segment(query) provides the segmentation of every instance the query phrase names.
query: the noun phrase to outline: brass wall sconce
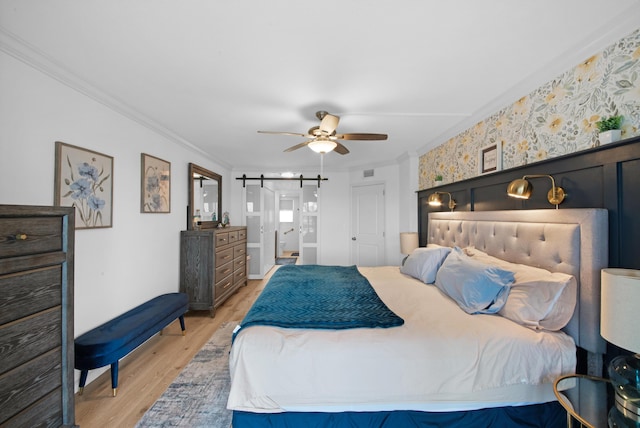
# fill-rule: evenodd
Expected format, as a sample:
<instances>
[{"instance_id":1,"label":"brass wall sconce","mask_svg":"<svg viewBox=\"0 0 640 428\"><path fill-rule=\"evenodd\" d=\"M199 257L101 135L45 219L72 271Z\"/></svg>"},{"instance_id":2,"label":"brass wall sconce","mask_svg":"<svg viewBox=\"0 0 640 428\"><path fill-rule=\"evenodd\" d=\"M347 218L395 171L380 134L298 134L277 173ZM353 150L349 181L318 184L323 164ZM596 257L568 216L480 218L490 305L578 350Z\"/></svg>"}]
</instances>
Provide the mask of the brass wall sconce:
<instances>
[{"instance_id":1,"label":"brass wall sconce","mask_svg":"<svg viewBox=\"0 0 640 428\"><path fill-rule=\"evenodd\" d=\"M451 193L447 192L435 192L431 194L430 194L427 201L429 205L434 206L441 206L442 204L442 200L441 195L448 195L449 199L448 206L451 211L453 211L456 205L455 201L452 197Z\"/></svg>"},{"instance_id":2,"label":"brass wall sconce","mask_svg":"<svg viewBox=\"0 0 640 428\"><path fill-rule=\"evenodd\" d=\"M533 187L527 179L530 178L549 178L552 183L552 188L548 191L547 196L549 203L554 204L558 210L558 204L562 203L565 198L566 194L563 188L556 186L554 178L550 175L526 175L519 179L514 180L507 186L507 192L510 197L525 199L529 199L532 193Z\"/></svg>"}]
</instances>

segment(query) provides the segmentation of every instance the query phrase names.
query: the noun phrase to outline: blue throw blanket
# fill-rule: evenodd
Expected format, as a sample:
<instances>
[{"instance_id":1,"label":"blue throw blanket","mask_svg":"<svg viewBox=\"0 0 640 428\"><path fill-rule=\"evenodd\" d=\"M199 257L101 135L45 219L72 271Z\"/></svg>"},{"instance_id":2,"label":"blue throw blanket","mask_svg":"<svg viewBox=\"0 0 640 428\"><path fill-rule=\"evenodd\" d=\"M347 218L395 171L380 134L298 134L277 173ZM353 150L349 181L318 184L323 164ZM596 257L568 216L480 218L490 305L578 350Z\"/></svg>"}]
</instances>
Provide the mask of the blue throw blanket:
<instances>
[{"instance_id":1,"label":"blue throw blanket","mask_svg":"<svg viewBox=\"0 0 640 428\"><path fill-rule=\"evenodd\" d=\"M277 270L269 281L265 288L234 333L234 338L240 329L254 325L266 325L289 328L332 329L370 328L385 328L403 325L404 320L391 311L378 296L369 282L358 270L356 266L284 265Z\"/></svg>"}]
</instances>

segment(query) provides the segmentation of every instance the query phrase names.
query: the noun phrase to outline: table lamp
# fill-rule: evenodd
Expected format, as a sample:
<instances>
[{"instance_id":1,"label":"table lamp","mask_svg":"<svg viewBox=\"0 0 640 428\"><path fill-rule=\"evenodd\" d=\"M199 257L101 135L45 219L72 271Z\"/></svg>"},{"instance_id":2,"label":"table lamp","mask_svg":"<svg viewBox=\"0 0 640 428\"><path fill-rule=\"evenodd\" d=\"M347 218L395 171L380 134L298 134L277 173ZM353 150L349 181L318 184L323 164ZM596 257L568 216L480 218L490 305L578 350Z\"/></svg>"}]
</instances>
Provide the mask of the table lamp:
<instances>
[{"instance_id":1,"label":"table lamp","mask_svg":"<svg viewBox=\"0 0 640 428\"><path fill-rule=\"evenodd\" d=\"M640 402L640 330L638 326L638 315L640 307L640 271L628 269L618 269L610 268L601 270L601 334L604 339L621 348L635 353L635 355L621 355L612 360L608 369L609 376L615 391L615 406L627 418L640 422L639 410Z\"/></svg>"},{"instance_id":2,"label":"table lamp","mask_svg":"<svg viewBox=\"0 0 640 428\"><path fill-rule=\"evenodd\" d=\"M401 253L407 256L403 259L402 264L403 265L408 257L419 245L419 238L417 232L401 232L400 235L400 241Z\"/></svg>"}]
</instances>

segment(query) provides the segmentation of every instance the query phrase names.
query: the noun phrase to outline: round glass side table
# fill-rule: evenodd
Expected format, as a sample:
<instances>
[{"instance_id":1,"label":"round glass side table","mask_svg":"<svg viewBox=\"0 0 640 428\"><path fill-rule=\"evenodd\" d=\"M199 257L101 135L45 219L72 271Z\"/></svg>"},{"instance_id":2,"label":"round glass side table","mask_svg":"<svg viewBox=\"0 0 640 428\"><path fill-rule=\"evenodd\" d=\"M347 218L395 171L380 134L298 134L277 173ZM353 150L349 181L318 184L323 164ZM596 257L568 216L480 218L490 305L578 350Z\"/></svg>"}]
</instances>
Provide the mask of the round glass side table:
<instances>
[{"instance_id":1,"label":"round glass side table","mask_svg":"<svg viewBox=\"0 0 640 428\"><path fill-rule=\"evenodd\" d=\"M573 374L560 377L554 382L554 393L559 402L567 412L567 427L603 428L603 421L606 420L606 389L610 382L608 379L587 375ZM594 408L593 402L581 403L581 400L571 398L576 395L571 393L579 391L599 391L598 396L603 397L603 402L599 403L602 411L598 413ZM574 424L574 419L578 424Z\"/></svg>"},{"instance_id":2,"label":"round glass side table","mask_svg":"<svg viewBox=\"0 0 640 428\"><path fill-rule=\"evenodd\" d=\"M597 428L604 428L607 426L610 428L640 428L640 423L625 417L614 405L606 415L606 392L611 384L610 380L594 376L575 374L559 377L554 383L554 393L559 402L567 412L567 426L570 428L576 427ZM600 409L594 409L594 401L583 402L572 398L578 390L585 391L589 394L601 398L602 402L596 405ZM577 424L573 423L577 420Z\"/></svg>"}]
</instances>

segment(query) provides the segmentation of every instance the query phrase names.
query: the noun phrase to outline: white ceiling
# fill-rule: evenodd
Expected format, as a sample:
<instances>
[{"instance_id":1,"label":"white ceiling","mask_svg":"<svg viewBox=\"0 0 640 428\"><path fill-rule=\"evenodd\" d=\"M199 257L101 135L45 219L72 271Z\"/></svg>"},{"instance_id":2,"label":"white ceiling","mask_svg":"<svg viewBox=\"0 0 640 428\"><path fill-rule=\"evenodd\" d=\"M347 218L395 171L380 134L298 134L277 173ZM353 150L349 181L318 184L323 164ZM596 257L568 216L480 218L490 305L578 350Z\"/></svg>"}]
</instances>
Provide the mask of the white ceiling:
<instances>
[{"instance_id":1,"label":"white ceiling","mask_svg":"<svg viewBox=\"0 0 640 428\"><path fill-rule=\"evenodd\" d=\"M306 140L298 137L257 134L257 130L304 132L319 122L313 113L323 109L341 117L338 133L365 132L390 134L387 141L346 141L350 155L328 154L324 160L324 170L349 170L387 164L409 154L418 156L552 79L604 47L640 27L640 0L460 0L438 1L416 0L327 0L312 3L300 0L249 0L225 1L201 0L0 0L0 48L180 143L198 148L212 159L234 170L294 171L317 167L320 156L306 148L285 154L282 150Z\"/></svg>"}]
</instances>

